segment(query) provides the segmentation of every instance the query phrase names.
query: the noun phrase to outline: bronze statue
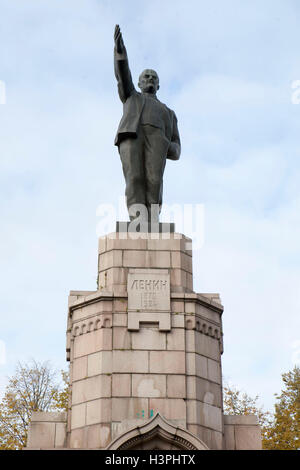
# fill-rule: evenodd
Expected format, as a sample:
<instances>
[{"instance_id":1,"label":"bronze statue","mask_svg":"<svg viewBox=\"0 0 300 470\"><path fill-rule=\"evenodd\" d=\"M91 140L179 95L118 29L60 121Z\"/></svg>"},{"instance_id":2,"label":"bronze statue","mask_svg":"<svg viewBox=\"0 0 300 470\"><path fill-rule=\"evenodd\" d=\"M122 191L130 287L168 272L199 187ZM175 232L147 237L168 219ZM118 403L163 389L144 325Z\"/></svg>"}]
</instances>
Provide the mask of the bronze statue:
<instances>
[{"instance_id":1,"label":"bronze statue","mask_svg":"<svg viewBox=\"0 0 300 470\"><path fill-rule=\"evenodd\" d=\"M162 204L163 180L163 175L167 158L173 160L179 160L181 147L175 112L157 99L156 93L159 88L159 79L155 70L147 69L140 74L138 85L142 92L136 92L129 67L127 53L119 26L116 24L114 36L115 45L114 52L114 65L120 99L123 103L123 116L120 122L115 141L118 147L123 169L126 185L126 197L129 214L132 220L135 216L135 210L129 210L137 204L147 207L149 221L151 216L151 208L155 207L159 209L152 211L152 218L158 219Z\"/></svg>"}]
</instances>

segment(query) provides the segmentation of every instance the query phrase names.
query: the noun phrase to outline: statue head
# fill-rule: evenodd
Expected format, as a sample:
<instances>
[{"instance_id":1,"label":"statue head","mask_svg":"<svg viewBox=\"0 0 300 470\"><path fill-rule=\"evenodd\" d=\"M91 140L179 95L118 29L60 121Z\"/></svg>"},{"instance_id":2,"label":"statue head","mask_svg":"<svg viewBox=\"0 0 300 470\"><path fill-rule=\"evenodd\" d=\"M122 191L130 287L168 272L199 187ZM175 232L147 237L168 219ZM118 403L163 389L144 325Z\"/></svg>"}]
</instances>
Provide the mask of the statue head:
<instances>
[{"instance_id":1,"label":"statue head","mask_svg":"<svg viewBox=\"0 0 300 470\"><path fill-rule=\"evenodd\" d=\"M140 75L138 85L142 92L145 93L156 94L156 93L159 88L159 78L157 74L154 70L150 69L145 69Z\"/></svg>"}]
</instances>

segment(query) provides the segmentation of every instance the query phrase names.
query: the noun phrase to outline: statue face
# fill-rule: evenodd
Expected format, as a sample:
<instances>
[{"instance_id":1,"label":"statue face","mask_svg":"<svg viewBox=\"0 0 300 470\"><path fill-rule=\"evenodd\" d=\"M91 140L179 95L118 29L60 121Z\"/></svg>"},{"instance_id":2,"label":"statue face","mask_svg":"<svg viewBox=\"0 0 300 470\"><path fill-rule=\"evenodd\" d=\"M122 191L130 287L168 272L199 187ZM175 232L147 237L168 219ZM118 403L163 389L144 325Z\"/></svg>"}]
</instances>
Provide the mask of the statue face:
<instances>
[{"instance_id":1,"label":"statue face","mask_svg":"<svg viewBox=\"0 0 300 470\"><path fill-rule=\"evenodd\" d=\"M139 78L139 82L138 85L142 92L147 93L156 94L156 93L159 88L159 79L157 73L153 70L149 69L145 69L141 74Z\"/></svg>"}]
</instances>

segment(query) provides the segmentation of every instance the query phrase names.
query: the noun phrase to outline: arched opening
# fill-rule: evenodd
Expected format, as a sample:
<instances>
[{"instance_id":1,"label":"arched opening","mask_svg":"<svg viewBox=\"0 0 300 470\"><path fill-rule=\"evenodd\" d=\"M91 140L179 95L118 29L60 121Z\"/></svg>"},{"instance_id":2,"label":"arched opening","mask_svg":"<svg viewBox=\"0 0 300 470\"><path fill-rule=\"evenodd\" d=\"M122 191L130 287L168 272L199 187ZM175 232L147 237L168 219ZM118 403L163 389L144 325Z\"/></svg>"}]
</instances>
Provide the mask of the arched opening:
<instances>
[{"instance_id":1,"label":"arched opening","mask_svg":"<svg viewBox=\"0 0 300 470\"><path fill-rule=\"evenodd\" d=\"M141 426L129 429L115 439L107 448L109 450L209 450L207 446L199 439L194 435L185 429L174 426L171 422L167 420L158 413L155 416Z\"/></svg>"}]
</instances>

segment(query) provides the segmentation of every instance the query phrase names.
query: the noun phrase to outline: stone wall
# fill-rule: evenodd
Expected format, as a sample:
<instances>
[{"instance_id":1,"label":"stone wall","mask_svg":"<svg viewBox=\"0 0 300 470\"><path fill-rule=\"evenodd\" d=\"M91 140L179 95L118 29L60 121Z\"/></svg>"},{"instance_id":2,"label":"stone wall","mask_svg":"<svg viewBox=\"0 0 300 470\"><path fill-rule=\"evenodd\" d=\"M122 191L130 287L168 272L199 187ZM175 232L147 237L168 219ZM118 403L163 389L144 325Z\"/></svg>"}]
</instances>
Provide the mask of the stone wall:
<instances>
[{"instance_id":1,"label":"stone wall","mask_svg":"<svg viewBox=\"0 0 300 470\"><path fill-rule=\"evenodd\" d=\"M56 448L58 449L66 447L66 431L67 413L63 412L60 413L56 412L32 412L31 422L29 428L27 448L36 449L48 449Z\"/></svg>"},{"instance_id":2,"label":"stone wall","mask_svg":"<svg viewBox=\"0 0 300 470\"><path fill-rule=\"evenodd\" d=\"M224 448L227 450L254 450L261 449L261 431L258 420L257 416L253 415L224 415Z\"/></svg>"}]
</instances>

